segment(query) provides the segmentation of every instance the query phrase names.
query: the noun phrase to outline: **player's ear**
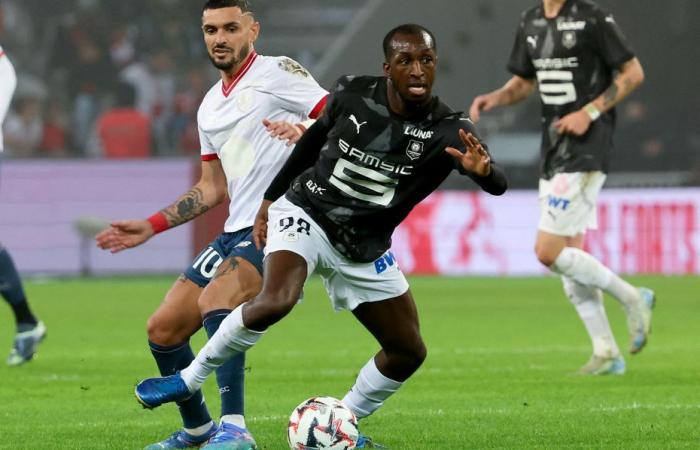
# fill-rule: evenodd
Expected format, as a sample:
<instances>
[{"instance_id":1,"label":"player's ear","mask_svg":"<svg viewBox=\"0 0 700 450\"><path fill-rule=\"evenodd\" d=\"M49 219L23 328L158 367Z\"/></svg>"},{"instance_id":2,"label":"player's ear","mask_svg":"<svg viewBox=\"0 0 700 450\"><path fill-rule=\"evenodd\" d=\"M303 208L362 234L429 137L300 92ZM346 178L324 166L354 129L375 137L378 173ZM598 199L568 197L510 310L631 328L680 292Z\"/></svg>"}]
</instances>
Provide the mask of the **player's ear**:
<instances>
[{"instance_id":1,"label":"player's ear","mask_svg":"<svg viewBox=\"0 0 700 450\"><path fill-rule=\"evenodd\" d=\"M383 64L383 72L386 78L390 78L390 67L389 63L385 62Z\"/></svg>"},{"instance_id":2,"label":"player's ear","mask_svg":"<svg viewBox=\"0 0 700 450\"><path fill-rule=\"evenodd\" d=\"M256 21L255 20L251 26L250 33L251 31L250 42L252 43L256 41L259 35L260 31L260 22Z\"/></svg>"}]
</instances>

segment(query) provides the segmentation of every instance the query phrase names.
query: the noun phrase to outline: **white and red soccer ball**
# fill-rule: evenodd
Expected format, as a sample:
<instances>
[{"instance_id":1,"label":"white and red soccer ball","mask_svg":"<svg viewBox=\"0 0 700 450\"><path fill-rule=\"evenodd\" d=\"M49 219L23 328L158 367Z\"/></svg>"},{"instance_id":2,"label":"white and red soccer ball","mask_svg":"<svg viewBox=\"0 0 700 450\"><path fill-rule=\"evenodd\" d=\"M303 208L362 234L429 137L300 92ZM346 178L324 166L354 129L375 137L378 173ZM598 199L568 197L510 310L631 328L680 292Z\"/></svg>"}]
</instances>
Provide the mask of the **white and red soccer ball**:
<instances>
[{"instance_id":1,"label":"white and red soccer ball","mask_svg":"<svg viewBox=\"0 0 700 450\"><path fill-rule=\"evenodd\" d=\"M338 450L352 450L356 448L359 433L357 420L353 412L344 405L340 400L330 397L312 397L299 404L292 412L289 421L287 433L290 450L315 450L319 449Z\"/></svg>"}]
</instances>

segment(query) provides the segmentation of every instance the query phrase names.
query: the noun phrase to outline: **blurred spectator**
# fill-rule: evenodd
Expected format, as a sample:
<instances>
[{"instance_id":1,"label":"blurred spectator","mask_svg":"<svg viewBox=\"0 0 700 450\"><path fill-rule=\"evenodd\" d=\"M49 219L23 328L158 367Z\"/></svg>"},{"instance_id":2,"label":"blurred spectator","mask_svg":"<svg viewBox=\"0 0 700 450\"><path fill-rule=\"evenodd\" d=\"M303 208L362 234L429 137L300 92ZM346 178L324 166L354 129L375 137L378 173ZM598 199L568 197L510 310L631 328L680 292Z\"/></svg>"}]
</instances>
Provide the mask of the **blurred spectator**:
<instances>
[{"instance_id":1,"label":"blurred spectator","mask_svg":"<svg viewBox=\"0 0 700 450\"><path fill-rule=\"evenodd\" d=\"M199 105L202 101L207 91L209 81L200 67L191 67L187 72L185 83L176 95L174 105L174 113L168 127L168 134L172 136L179 154L190 155L199 155L200 147L197 125L197 113Z\"/></svg>"},{"instance_id":2,"label":"blurred spectator","mask_svg":"<svg viewBox=\"0 0 700 450\"><path fill-rule=\"evenodd\" d=\"M91 148L90 152L95 156L103 156L109 158L143 158L152 156L151 119L135 107L135 92L132 86L126 83L119 83L115 89L116 97L116 105L102 114L97 121L96 128L96 133L98 141L97 148Z\"/></svg>"},{"instance_id":3,"label":"blurred spectator","mask_svg":"<svg viewBox=\"0 0 700 450\"><path fill-rule=\"evenodd\" d=\"M64 157L68 155L66 146L67 140L66 124L67 122L65 112L60 101L56 99L51 99L46 107L42 138L40 146L42 156L57 157Z\"/></svg>"},{"instance_id":4,"label":"blurred spectator","mask_svg":"<svg viewBox=\"0 0 700 450\"><path fill-rule=\"evenodd\" d=\"M7 154L16 157L31 157L37 155L43 132L43 121L41 115L41 106L40 102L37 98L29 97L25 97L18 100L18 105L16 111L11 111L5 122L4 128L5 150Z\"/></svg>"}]
</instances>

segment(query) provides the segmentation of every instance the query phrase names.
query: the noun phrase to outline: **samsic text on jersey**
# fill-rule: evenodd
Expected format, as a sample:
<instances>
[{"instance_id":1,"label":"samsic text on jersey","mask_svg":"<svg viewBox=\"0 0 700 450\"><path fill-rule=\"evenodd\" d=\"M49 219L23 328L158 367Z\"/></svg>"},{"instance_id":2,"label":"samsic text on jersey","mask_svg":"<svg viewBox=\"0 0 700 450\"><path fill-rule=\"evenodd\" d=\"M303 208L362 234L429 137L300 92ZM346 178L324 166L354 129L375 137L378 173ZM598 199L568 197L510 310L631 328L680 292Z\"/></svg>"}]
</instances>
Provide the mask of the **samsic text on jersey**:
<instances>
[{"instance_id":1,"label":"samsic text on jersey","mask_svg":"<svg viewBox=\"0 0 700 450\"><path fill-rule=\"evenodd\" d=\"M587 133L580 137L558 135L551 125L553 121L579 109L599 96L612 82L613 72L634 56L613 17L589 0L567 0L556 18L546 18L542 4L523 12L508 65L510 72L523 78L537 80L541 99L543 123L542 154L542 176L547 179L557 172L569 172L599 170L607 171L607 158L612 145L612 135L615 119L614 110L610 110L593 123Z\"/></svg>"},{"instance_id":2,"label":"samsic text on jersey","mask_svg":"<svg viewBox=\"0 0 700 450\"><path fill-rule=\"evenodd\" d=\"M438 187L451 171L457 168L455 161L444 149L449 146L465 150L457 134L460 128L477 135L470 120L434 98L427 116L422 120L413 122L405 120L391 112L388 105L386 79L382 77L343 77L337 83L331 95L326 112L314 126L326 127L327 140L315 165L297 178L286 195L289 200L301 207L319 223L337 250L354 261L372 262L390 247L392 233L413 207ZM478 183L488 185L492 177L479 177L467 174Z\"/></svg>"}]
</instances>

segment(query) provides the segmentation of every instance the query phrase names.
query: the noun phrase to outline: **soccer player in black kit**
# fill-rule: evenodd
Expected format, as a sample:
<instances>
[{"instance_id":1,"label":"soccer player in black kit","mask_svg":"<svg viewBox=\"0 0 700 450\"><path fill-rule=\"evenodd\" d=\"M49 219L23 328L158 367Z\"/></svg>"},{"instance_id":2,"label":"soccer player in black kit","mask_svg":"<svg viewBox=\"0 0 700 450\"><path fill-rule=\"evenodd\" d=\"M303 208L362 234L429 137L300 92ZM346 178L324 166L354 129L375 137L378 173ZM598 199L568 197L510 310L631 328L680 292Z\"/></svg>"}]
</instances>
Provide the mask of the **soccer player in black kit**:
<instances>
[{"instance_id":1,"label":"soccer player in black kit","mask_svg":"<svg viewBox=\"0 0 700 450\"><path fill-rule=\"evenodd\" d=\"M315 271L321 276L335 309L349 309L381 345L381 350L361 369L355 384L342 401L361 419L373 413L422 363L427 353L420 334L417 312L408 284L390 250L392 232L417 203L433 192L453 170L458 170L494 196L503 194L507 187L506 178L479 141L472 122L431 95L437 63L435 39L429 31L419 25L402 25L389 32L384 40L384 77L343 77L335 84L324 115L303 135L283 169L271 183L256 219L254 237L258 246L267 241L263 290L255 299L231 313L190 366L174 377L146 379L135 388L139 400L151 407L190 396L213 370L233 355L254 345L267 329L290 312L300 296L306 279ZM370 446L363 436L358 448Z\"/></svg>"},{"instance_id":2,"label":"soccer player in black kit","mask_svg":"<svg viewBox=\"0 0 700 450\"><path fill-rule=\"evenodd\" d=\"M540 262L562 277L565 292L584 323L593 343L593 356L579 371L584 374L624 374L626 366L610 328L603 304L601 290L608 292L621 303L627 315L630 354L639 352L647 341L655 298L654 293L646 288L635 288L583 250L584 233L587 229L596 227L596 200L605 178L615 122L615 105L640 85L644 77L640 62L633 54L613 17L589 0L543 0L540 5L523 12L508 66L513 76L502 88L475 98L470 109L470 117L477 123L481 111L519 102L539 87L542 109L541 169L539 190L541 213L535 251Z\"/></svg>"}]
</instances>

